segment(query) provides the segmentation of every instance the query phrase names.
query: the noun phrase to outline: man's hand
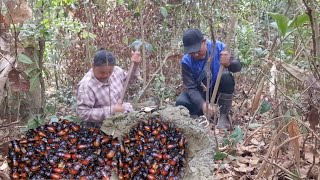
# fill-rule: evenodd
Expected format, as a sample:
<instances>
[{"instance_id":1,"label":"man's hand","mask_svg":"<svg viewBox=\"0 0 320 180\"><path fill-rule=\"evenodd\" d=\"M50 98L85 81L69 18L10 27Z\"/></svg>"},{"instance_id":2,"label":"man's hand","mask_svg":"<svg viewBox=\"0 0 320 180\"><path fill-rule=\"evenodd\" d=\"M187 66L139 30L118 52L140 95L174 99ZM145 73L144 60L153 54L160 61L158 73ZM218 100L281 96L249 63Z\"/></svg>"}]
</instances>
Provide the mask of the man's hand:
<instances>
[{"instance_id":1,"label":"man's hand","mask_svg":"<svg viewBox=\"0 0 320 180\"><path fill-rule=\"evenodd\" d=\"M208 105L208 117L212 117L215 113L216 111L214 107L209 104ZM202 106L203 114L206 115L207 111L207 109L206 102L204 102Z\"/></svg>"},{"instance_id":2,"label":"man's hand","mask_svg":"<svg viewBox=\"0 0 320 180\"><path fill-rule=\"evenodd\" d=\"M131 59L132 62L138 64L141 62L141 55L139 51L136 51L131 53L132 54Z\"/></svg>"},{"instance_id":3,"label":"man's hand","mask_svg":"<svg viewBox=\"0 0 320 180\"><path fill-rule=\"evenodd\" d=\"M113 106L113 111L114 113L119 112L124 112L125 111L125 107L121 104L117 104Z\"/></svg>"},{"instance_id":4,"label":"man's hand","mask_svg":"<svg viewBox=\"0 0 320 180\"><path fill-rule=\"evenodd\" d=\"M225 68L229 67L230 63L230 59L231 55L230 52L224 50L224 52L223 50L220 54L220 64L224 66Z\"/></svg>"}]
</instances>

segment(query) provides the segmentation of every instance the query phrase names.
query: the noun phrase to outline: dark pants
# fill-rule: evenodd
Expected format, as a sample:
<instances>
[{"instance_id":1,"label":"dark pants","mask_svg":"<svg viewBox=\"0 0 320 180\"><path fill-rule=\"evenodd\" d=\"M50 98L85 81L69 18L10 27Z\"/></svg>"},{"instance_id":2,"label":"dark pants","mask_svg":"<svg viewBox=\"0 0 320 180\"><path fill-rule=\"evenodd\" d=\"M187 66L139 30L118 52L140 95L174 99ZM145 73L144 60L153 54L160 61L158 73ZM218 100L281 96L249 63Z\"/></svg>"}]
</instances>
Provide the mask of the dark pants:
<instances>
[{"instance_id":1,"label":"dark pants","mask_svg":"<svg viewBox=\"0 0 320 180\"><path fill-rule=\"evenodd\" d=\"M190 98L187 92L183 91L178 97L176 101L176 106L180 105L185 106L189 111L191 116L192 115L196 115L198 116L203 115L203 113L201 109L203 107L196 107L196 105L192 103ZM223 71L221 78L219 87L218 92L221 93L232 94L234 91L235 83L234 78L230 72L228 71Z\"/></svg>"}]
</instances>

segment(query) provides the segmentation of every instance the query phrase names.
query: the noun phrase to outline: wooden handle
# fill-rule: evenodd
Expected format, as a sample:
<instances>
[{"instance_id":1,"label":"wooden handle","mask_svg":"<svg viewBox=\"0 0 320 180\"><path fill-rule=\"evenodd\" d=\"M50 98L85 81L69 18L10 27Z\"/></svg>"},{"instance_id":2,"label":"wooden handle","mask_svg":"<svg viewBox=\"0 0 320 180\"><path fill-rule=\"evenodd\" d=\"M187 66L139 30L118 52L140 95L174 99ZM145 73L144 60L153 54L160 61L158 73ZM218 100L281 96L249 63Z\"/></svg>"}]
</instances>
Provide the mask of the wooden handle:
<instances>
[{"instance_id":1,"label":"wooden handle","mask_svg":"<svg viewBox=\"0 0 320 180\"><path fill-rule=\"evenodd\" d=\"M133 71L135 64L136 63L132 62L129 69L126 79L123 89L121 93L120 99L120 103L123 103L124 98L127 90L128 88L129 83L132 76Z\"/></svg>"},{"instance_id":2,"label":"wooden handle","mask_svg":"<svg viewBox=\"0 0 320 180\"><path fill-rule=\"evenodd\" d=\"M214 105L215 98L217 94L218 89L219 87L222 74L223 70L224 70L224 66L220 64L220 65L216 81L215 83L213 92L210 103L212 105Z\"/></svg>"}]
</instances>

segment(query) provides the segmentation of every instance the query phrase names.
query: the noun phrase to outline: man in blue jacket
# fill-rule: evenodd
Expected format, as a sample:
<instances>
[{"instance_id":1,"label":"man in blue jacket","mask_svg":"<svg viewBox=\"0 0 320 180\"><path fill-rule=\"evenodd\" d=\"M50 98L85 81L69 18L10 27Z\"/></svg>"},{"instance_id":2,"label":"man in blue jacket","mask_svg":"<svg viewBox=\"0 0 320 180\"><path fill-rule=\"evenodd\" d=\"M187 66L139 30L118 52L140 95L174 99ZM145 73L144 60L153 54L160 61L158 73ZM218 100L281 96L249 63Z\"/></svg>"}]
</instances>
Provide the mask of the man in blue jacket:
<instances>
[{"instance_id":1,"label":"man in blue jacket","mask_svg":"<svg viewBox=\"0 0 320 180\"><path fill-rule=\"evenodd\" d=\"M207 84L206 65L209 57L211 56L213 43L209 40L205 39L202 32L198 29L192 29L192 28L185 31L183 35L184 55L181 62L182 70L182 77L184 90L178 97L176 101L176 106L181 105L186 107L189 111L191 116L199 116L206 113L206 101L205 103ZM211 98L212 94L219 69L220 64L225 67L221 79L216 99L220 108L220 116L216 128L221 129L231 129L231 120L229 114L231 108L235 82L232 73L241 71L241 65L239 60L234 58L230 52L226 50L226 45L220 41L216 41L214 56L211 63L211 67L212 78L209 87L209 101ZM214 114L214 108L209 105L208 110L210 116Z\"/></svg>"}]
</instances>

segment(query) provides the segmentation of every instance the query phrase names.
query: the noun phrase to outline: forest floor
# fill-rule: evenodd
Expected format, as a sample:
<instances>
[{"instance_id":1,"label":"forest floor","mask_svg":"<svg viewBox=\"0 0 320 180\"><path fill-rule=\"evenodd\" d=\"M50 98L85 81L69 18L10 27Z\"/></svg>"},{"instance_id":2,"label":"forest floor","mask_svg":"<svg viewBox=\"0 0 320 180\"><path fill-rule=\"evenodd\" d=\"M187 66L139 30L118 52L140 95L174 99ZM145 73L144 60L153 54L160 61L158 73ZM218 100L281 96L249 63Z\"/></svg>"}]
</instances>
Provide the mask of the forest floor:
<instances>
[{"instance_id":1,"label":"forest floor","mask_svg":"<svg viewBox=\"0 0 320 180\"><path fill-rule=\"evenodd\" d=\"M276 114L272 108L266 112L260 113L251 113L250 111L252 97L247 96L250 87L240 83L237 86L236 95L233 104L233 111L234 131L230 132L212 131L210 135L219 137L218 148L216 148L216 155L213 157L214 161L213 170L215 179L263 179L263 177L267 179L320 179L320 162L319 149L315 149L318 145L316 140L320 140L318 136L310 129L308 124L296 118L290 118L283 116L274 116ZM6 158L8 143L1 144L0 165L0 178L4 179L8 178L9 168ZM4 142L20 136L19 126L12 128L4 128L0 129L0 137L7 137L1 140ZM69 105L63 103L58 104L56 113L57 117L75 116L74 109ZM318 128L315 132L319 132Z\"/></svg>"}]
</instances>

